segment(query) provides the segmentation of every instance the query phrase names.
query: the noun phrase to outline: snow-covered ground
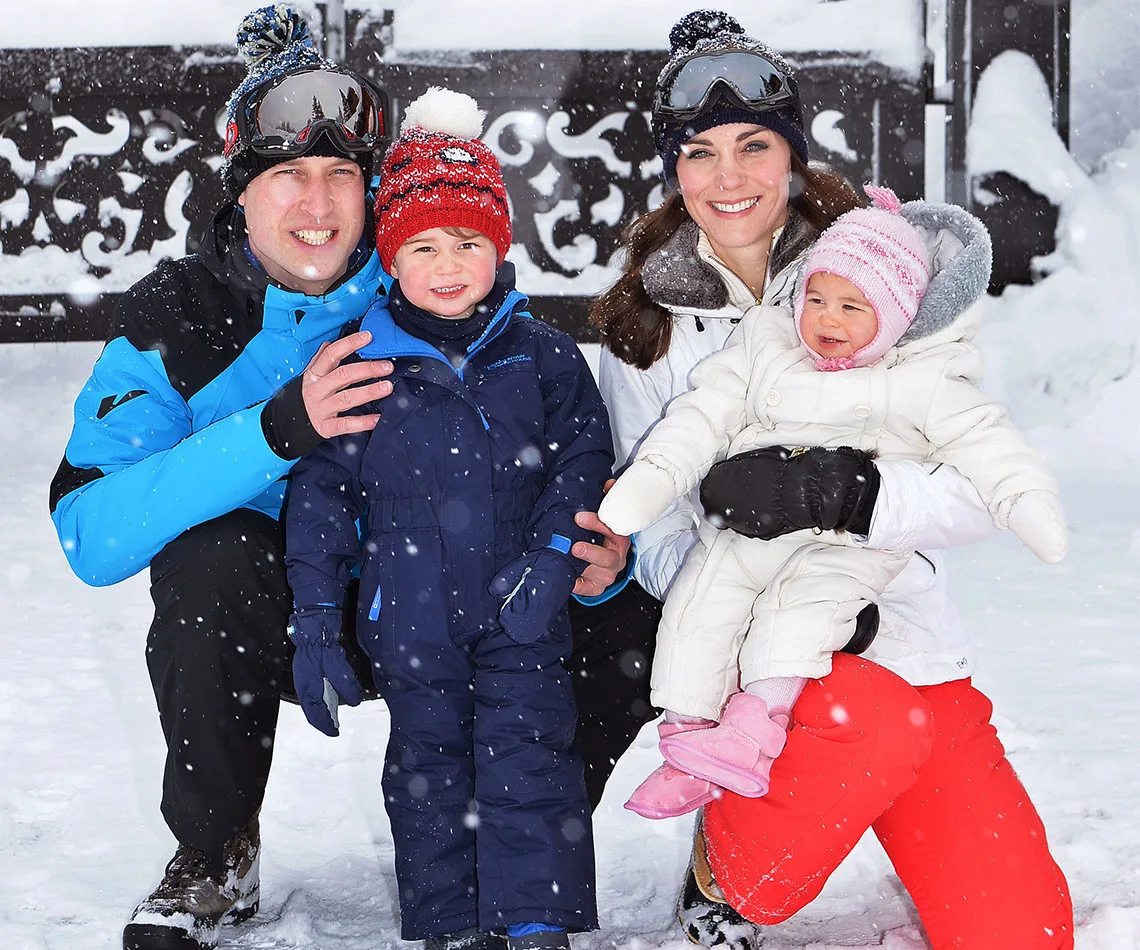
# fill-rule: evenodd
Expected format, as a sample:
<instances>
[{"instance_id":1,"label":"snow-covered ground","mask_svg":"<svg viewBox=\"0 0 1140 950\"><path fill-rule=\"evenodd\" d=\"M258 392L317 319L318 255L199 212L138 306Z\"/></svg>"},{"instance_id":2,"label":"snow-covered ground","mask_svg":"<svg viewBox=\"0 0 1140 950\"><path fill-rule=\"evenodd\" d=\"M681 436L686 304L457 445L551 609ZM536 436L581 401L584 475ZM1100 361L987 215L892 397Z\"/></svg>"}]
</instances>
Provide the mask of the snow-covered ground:
<instances>
[{"instance_id":1,"label":"snow-covered ground","mask_svg":"<svg viewBox=\"0 0 1140 950\"><path fill-rule=\"evenodd\" d=\"M125 915L158 878L174 844L157 811L163 744L142 655L149 616L145 577L96 591L72 577L52 533L46 506L47 489L70 426L70 404L99 350L96 344L0 346L0 511L0 607L3 672L0 676L0 945L7 950L103 950L117 946ZM1140 949L1140 744L1135 695L1140 676L1140 487L1135 456L1106 435L1112 425L1135 434L1140 405L1140 373L1105 387L1093 410L1071 429L1051 436L1050 452L1060 471L1072 528L1072 551L1062 566L1046 567L1007 536L953 554L952 583L981 649L977 682L995 700L997 723L1015 765L1043 815L1058 861L1069 877L1077 910L1079 950ZM263 912L245 927L228 932L225 947L341 950L399 948L391 841L380 793L380 770L388 727L384 707L378 702L343 712L344 734L330 741L307 725L297 707L283 707L274 768L263 816ZM575 939L575 947L684 950L670 914L690 842L688 821L648 822L621 809L621 802L657 760L649 730L619 766L596 820L602 931ZM807 912L772 932L771 948L883 947L922 950L911 907L875 841L860 846Z\"/></svg>"},{"instance_id":2,"label":"snow-covered ground","mask_svg":"<svg viewBox=\"0 0 1140 950\"><path fill-rule=\"evenodd\" d=\"M0 679L0 946L14 950L116 948L124 916L157 879L174 844L157 811L163 746L142 652L149 615L144 576L105 590L87 589L70 574L46 516L46 490L70 428L70 404L99 350L98 343L0 346L0 511L0 610L4 667ZM1090 360L1077 364L1086 395L1072 412L1031 432L1059 470L1072 526L1072 550L1063 565L1046 568L1007 535L952 555L952 583L981 650L977 682L995 701L999 730L1045 821L1058 860L1069 877L1076 906L1079 950L1140 949L1140 738L1135 697L1140 675L1140 442L1140 372L1134 365L1114 381ZM398 947L391 841L378 785L388 723L381 702L345 712L343 737L330 741L309 727L296 707L284 707L273 774L263 814L263 911L250 924L228 933L226 947L353 949ZM670 914L689 846L689 821L647 822L621 809L625 797L657 760L649 730L620 764L596 820L602 930L575 940L576 948L684 949ZM767 948L883 947L922 950L912 908L873 839L862 843L811 908L773 932ZM999 391L1031 346L999 328L1017 326L1028 310L1038 314L1030 336L1081 338L1089 309L1068 297L1065 288L1090 279L1088 258L1060 260L1054 279L991 302L992 351L1008 372L991 376ZM1140 183L1140 135L1115 154L1068 217L1077 220L1133 200ZM1105 287L1122 339L1140 328L1137 300L1119 300ZM1020 393L1026 407L1052 405L1046 386L1037 398ZM1132 236L1130 266L1140 269L1140 242Z\"/></svg>"},{"instance_id":3,"label":"snow-covered ground","mask_svg":"<svg viewBox=\"0 0 1140 950\"><path fill-rule=\"evenodd\" d=\"M1138 0L1074 0L1074 163L1049 135L1033 74L1016 56L1001 61L978 90L971 167L1013 171L1062 205L1057 253L1042 263L1043 282L993 299L981 341L989 359L988 382L1059 471L1072 529L1072 549L1063 565L1045 567L1007 535L951 555L952 586L979 645L978 684L995 700L997 724L1014 764L1038 806L1076 902L1078 950L1140 950L1140 770L1137 686L1140 682L1140 242L1140 131L1140 125L1135 68L1140 12ZM174 844L157 811L163 746L143 654L149 610L145 575L103 591L86 588L70 574L47 517L47 489L68 434L72 401L99 351L98 343L0 346L0 849L0 950L105 950L117 947L128 911L157 880ZM379 788L388 726L379 702L343 712L343 736L331 741L309 727L296 707L284 706L269 791L263 812L262 912L249 924L226 933L226 948L399 949L391 841ZM574 939L577 950L686 950L671 915L689 844L690 821L648 822L623 810L620 804L657 759L649 729L619 766L596 820L601 931ZM911 906L876 843L867 839L830 881L822 896L796 919L771 931L765 950L923 949ZM8 44L226 42L249 0L201 0L194 17L176 16L177 4L43 0L36 16L10 19ZM605 20L595 10L654 8L652 16L614 20L615 46L660 45L667 23L696 3L576 4L568 20L553 14L558 4L534 5L546 22L563 23L569 48ZM431 7L420 46L441 45L442 5L393 0L408 29ZM753 5L727 3L749 27L756 21ZM534 21L523 16L514 35L525 36ZM807 2L779 0L782 11Z\"/></svg>"},{"instance_id":4,"label":"snow-covered ground","mask_svg":"<svg viewBox=\"0 0 1140 950\"><path fill-rule=\"evenodd\" d=\"M0 508L5 514L0 546L0 610L4 667L0 679L0 943L7 950L102 950L117 947L125 914L158 878L174 844L157 811L163 745L142 655L149 615L144 576L105 590L88 589L71 576L47 518L46 491L70 426L70 404L98 351L96 343L0 347ZM1061 476L1072 527L1072 550L1063 565L1046 568L1006 535L952 555L952 583L981 648L977 682L995 700L997 723L1015 765L1043 815L1057 859L1069 877L1076 906L1079 950L1140 949L1140 758L1135 695L1140 676L1140 497L1135 448L1111 437L1111 428L1134 433L1140 406L1140 373L1105 387L1092 410L1071 429L1046 435ZM263 912L245 927L227 932L226 947L358 950L399 947L390 834L382 806L379 772L388 729L384 706L378 702L343 712L344 734L330 741L307 725L297 707L283 707L274 768L263 816ZM621 809L621 802L657 760L649 730L620 764L596 819L602 931L575 939L576 948L685 949L670 915L689 846L688 821L648 822ZM879 947L922 950L913 912L875 841L866 840L801 917L773 930L769 945L776 948Z\"/></svg>"}]
</instances>

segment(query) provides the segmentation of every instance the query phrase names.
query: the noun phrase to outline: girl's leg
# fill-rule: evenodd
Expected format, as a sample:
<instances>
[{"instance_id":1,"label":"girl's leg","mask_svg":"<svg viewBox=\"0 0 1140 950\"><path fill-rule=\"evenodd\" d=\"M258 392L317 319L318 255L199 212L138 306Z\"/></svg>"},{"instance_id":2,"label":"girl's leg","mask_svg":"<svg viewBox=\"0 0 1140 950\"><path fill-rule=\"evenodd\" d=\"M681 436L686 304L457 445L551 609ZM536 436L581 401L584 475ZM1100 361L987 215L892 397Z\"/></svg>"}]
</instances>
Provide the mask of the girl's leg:
<instances>
[{"instance_id":1,"label":"girl's leg","mask_svg":"<svg viewBox=\"0 0 1140 950\"><path fill-rule=\"evenodd\" d=\"M746 798L730 793L705 807L704 826L708 854L716 881L732 906L753 922L772 925L788 918L816 897L829 876L888 805L915 782L918 770L929 755L932 731L930 709L918 691L887 670L857 657L836 653L831 673L821 679L809 680L795 706L786 746L771 768L771 787L765 798Z\"/></svg>"},{"instance_id":2,"label":"girl's leg","mask_svg":"<svg viewBox=\"0 0 1140 950\"><path fill-rule=\"evenodd\" d=\"M933 752L914 785L900 795L873 826L901 879L914 900L934 950L1071 950L1074 944L1072 907L1066 880L1050 854L1042 822L1009 763L990 719L992 704L966 680L919 689L933 711L935 730Z\"/></svg>"}]
</instances>

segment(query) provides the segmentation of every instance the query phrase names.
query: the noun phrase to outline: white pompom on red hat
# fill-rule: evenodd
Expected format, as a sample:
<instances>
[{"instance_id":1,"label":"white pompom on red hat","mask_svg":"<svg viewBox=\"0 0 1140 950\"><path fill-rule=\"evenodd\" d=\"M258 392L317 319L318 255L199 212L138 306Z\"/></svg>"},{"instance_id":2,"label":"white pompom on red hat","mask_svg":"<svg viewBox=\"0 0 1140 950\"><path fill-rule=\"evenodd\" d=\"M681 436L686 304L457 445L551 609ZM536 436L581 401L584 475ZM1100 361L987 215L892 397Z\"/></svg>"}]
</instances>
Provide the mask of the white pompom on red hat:
<instances>
[{"instance_id":1,"label":"white pompom on red hat","mask_svg":"<svg viewBox=\"0 0 1140 950\"><path fill-rule=\"evenodd\" d=\"M389 149L382 164L375 205L376 243L383 267L388 271L399 248L412 236L434 227L463 227L483 233L494 243L500 265L510 248L512 235L508 202L499 162L489 147L478 139L486 115L471 96L434 86L408 106L399 135Z\"/></svg>"},{"instance_id":2,"label":"white pompom on red hat","mask_svg":"<svg viewBox=\"0 0 1140 950\"><path fill-rule=\"evenodd\" d=\"M486 114L471 96L441 87L431 87L409 105L402 120L400 134L405 134L416 128L429 132L438 132L451 136L475 140L481 135Z\"/></svg>"},{"instance_id":3,"label":"white pompom on red hat","mask_svg":"<svg viewBox=\"0 0 1140 950\"><path fill-rule=\"evenodd\" d=\"M878 330L873 340L838 365L833 359L826 366L835 369L869 365L881 359L909 328L930 280L932 268L930 251L919 232L900 214L901 202L891 189L868 184L863 187L873 203L872 207L856 209L843 214L823 233L810 250L801 276L795 302L796 327L798 332L805 303L806 286L811 276L819 272L832 273L849 281L861 291L875 310L878 320Z\"/></svg>"}]
</instances>

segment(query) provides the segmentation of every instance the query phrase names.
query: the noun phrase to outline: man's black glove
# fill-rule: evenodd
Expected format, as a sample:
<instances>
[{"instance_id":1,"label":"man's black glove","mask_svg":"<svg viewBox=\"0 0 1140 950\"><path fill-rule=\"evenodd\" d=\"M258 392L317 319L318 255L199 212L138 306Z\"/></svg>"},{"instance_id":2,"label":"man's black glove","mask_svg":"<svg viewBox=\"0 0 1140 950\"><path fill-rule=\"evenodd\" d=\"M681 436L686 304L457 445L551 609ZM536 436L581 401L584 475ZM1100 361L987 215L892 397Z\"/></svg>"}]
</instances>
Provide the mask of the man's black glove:
<instances>
[{"instance_id":1,"label":"man's black glove","mask_svg":"<svg viewBox=\"0 0 1140 950\"><path fill-rule=\"evenodd\" d=\"M798 530L812 528L867 535L881 480L871 455L851 447L792 449L776 446L745 452L715 464L701 483L700 498L706 515L714 524L732 529L745 536L769 540Z\"/></svg>"}]
</instances>

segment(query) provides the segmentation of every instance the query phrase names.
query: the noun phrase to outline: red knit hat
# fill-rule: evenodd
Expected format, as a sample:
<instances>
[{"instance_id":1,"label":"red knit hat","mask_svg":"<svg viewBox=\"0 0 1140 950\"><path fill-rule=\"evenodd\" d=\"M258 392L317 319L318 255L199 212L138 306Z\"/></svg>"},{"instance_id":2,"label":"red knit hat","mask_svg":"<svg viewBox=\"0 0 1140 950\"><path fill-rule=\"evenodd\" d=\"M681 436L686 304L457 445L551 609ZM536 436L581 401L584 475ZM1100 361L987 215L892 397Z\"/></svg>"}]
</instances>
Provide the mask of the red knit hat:
<instances>
[{"instance_id":1,"label":"red knit hat","mask_svg":"<svg viewBox=\"0 0 1140 950\"><path fill-rule=\"evenodd\" d=\"M434 86L408 106L399 136L390 147L382 164L375 205L376 244L383 267L389 272L397 250L410 238L425 230L437 227L461 227L478 231L494 242L501 265L511 245L510 213L500 165L492 151L479 139L485 114L470 96Z\"/></svg>"}]
</instances>

